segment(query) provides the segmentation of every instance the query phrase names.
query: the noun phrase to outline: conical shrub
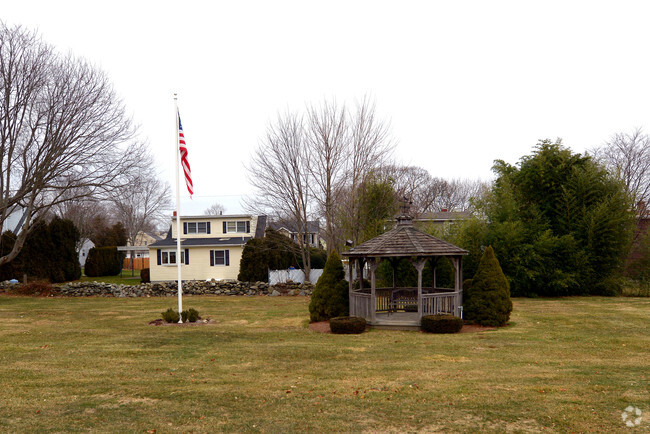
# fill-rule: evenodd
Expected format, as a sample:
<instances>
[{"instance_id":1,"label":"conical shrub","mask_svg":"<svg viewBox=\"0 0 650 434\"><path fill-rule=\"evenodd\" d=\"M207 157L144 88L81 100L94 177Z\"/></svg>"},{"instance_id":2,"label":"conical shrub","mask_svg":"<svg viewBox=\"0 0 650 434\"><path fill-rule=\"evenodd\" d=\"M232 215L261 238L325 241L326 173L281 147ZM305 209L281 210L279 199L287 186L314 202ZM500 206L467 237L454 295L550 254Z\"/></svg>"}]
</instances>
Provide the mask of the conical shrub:
<instances>
[{"instance_id":1,"label":"conical shrub","mask_svg":"<svg viewBox=\"0 0 650 434\"><path fill-rule=\"evenodd\" d=\"M313 290L309 307L310 317L310 322L324 321L334 317L347 316L349 312L348 282L344 279L345 275L342 262L336 251L332 251L327 260L322 274L318 280Z\"/></svg>"},{"instance_id":2,"label":"conical shrub","mask_svg":"<svg viewBox=\"0 0 650 434\"><path fill-rule=\"evenodd\" d=\"M487 326L501 326L506 324L510 317L512 306L509 284L495 255L492 247L488 246L485 250L478 265L477 271L472 280L471 286L466 295L464 306L465 319Z\"/></svg>"}]
</instances>

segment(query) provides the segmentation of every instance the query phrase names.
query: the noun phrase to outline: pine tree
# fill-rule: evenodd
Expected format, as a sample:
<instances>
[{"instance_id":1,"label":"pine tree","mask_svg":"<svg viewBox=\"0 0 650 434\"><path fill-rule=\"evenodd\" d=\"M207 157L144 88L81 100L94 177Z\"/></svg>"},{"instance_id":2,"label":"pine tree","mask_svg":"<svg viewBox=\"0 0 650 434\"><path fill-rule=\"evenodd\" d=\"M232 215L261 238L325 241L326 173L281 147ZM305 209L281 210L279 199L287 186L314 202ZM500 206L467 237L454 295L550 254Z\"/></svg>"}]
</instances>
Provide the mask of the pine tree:
<instances>
[{"instance_id":1,"label":"pine tree","mask_svg":"<svg viewBox=\"0 0 650 434\"><path fill-rule=\"evenodd\" d=\"M339 256L336 251L332 251L328 258L321 276L318 280L312 293L311 300L309 307L310 315L310 320L313 322L327 320L334 317L343 316L347 316L349 312L348 282L344 279L345 275L342 263Z\"/></svg>"},{"instance_id":2,"label":"pine tree","mask_svg":"<svg viewBox=\"0 0 650 434\"><path fill-rule=\"evenodd\" d=\"M510 296L509 284L495 255L492 247L488 246L485 250L478 266L477 271L472 280L471 287L466 296L464 306L465 318L482 325L493 326L501 326L506 324L509 319L512 308L512 303Z\"/></svg>"}]
</instances>

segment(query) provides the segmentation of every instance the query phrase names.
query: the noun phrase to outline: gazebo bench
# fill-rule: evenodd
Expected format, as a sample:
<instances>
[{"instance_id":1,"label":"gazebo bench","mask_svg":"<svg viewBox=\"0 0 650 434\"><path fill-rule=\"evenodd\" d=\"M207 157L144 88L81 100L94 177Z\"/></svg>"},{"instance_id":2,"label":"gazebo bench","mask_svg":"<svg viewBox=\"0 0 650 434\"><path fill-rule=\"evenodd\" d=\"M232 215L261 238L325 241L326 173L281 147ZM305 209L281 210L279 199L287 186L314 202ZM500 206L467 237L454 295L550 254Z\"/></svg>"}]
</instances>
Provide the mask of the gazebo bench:
<instances>
[{"instance_id":1,"label":"gazebo bench","mask_svg":"<svg viewBox=\"0 0 650 434\"><path fill-rule=\"evenodd\" d=\"M388 308L389 312L396 312L399 310L406 310L408 306L415 306L417 313L418 300L417 289L399 289L391 291Z\"/></svg>"}]
</instances>

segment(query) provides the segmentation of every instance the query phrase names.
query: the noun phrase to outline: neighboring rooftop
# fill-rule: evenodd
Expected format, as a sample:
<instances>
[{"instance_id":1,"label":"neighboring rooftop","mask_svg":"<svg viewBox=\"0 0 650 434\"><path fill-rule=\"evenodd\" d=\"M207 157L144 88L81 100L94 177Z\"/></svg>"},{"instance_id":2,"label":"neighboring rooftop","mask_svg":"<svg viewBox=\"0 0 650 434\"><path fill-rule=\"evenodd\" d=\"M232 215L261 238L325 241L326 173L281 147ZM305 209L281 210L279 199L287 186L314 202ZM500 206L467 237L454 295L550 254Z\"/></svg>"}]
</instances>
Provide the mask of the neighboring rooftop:
<instances>
[{"instance_id":1,"label":"neighboring rooftop","mask_svg":"<svg viewBox=\"0 0 650 434\"><path fill-rule=\"evenodd\" d=\"M298 225L294 222L281 221L279 222L269 222L268 227L274 230L286 229L288 231L294 233L298 233ZM318 233L320 228L319 221L316 220L312 221L307 221L307 228L306 233Z\"/></svg>"}]
</instances>

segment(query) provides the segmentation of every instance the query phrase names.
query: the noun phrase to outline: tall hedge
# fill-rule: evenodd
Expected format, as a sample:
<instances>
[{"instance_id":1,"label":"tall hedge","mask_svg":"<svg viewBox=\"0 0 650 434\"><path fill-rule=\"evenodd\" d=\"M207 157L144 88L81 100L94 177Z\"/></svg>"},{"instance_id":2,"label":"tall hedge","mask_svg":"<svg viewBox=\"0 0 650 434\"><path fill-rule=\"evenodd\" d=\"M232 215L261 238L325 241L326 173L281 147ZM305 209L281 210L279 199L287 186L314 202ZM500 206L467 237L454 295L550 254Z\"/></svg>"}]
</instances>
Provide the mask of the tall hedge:
<instances>
[{"instance_id":1,"label":"tall hedge","mask_svg":"<svg viewBox=\"0 0 650 434\"><path fill-rule=\"evenodd\" d=\"M253 238L245 244L241 257L238 278L239 281L268 281L268 252L266 252L264 239L257 238Z\"/></svg>"},{"instance_id":2,"label":"tall hedge","mask_svg":"<svg viewBox=\"0 0 650 434\"><path fill-rule=\"evenodd\" d=\"M311 322L324 321L334 317L349 316L349 306L348 283L345 279L345 275L342 262L337 252L333 250L328 258L321 276L318 280L313 290L309 307L310 317Z\"/></svg>"},{"instance_id":3,"label":"tall hedge","mask_svg":"<svg viewBox=\"0 0 650 434\"><path fill-rule=\"evenodd\" d=\"M506 324L509 319L513 306L511 301L509 284L495 255L492 247L488 246L483 253L476 272L471 282L471 286L467 292L464 304L465 319L487 326L501 326Z\"/></svg>"},{"instance_id":4,"label":"tall hedge","mask_svg":"<svg viewBox=\"0 0 650 434\"><path fill-rule=\"evenodd\" d=\"M91 248L88 254L85 265L85 274L90 277L107 276L113 276L120 273L122 265L122 255L118 252L117 247L100 247L98 248Z\"/></svg>"},{"instance_id":5,"label":"tall hedge","mask_svg":"<svg viewBox=\"0 0 650 434\"><path fill-rule=\"evenodd\" d=\"M27 237L19 255L11 262L0 267L0 276L4 279L16 278L21 279L25 273L30 277L45 279L55 282L75 280L80 277L81 271L76 250L76 244L79 238L79 233L71 220L54 217L49 224L42 220L36 223ZM16 238L14 234L6 231L1 240L1 252L6 255L12 248Z\"/></svg>"}]
</instances>

